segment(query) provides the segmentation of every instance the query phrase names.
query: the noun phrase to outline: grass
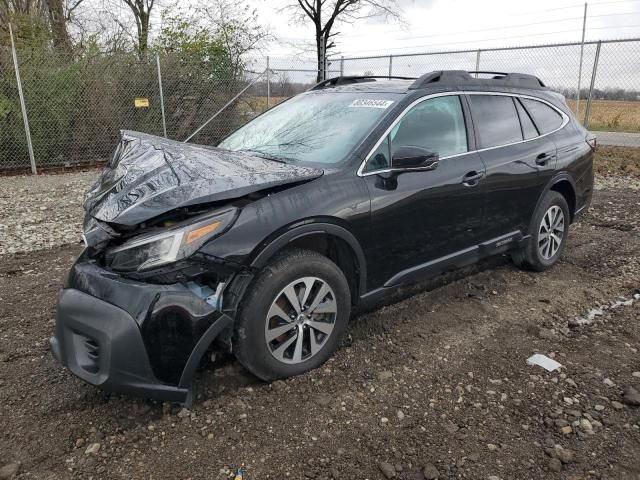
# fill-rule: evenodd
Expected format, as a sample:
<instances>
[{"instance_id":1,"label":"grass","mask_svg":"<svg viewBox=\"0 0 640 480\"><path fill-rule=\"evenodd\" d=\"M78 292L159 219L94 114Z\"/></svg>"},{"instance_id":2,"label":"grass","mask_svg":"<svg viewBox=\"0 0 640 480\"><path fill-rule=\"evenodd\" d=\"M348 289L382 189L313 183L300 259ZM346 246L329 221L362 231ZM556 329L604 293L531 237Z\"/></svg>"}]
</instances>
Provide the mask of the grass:
<instances>
[{"instance_id":1,"label":"grass","mask_svg":"<svg viewBox=\"0 0 640 480\"><path fill-rule=\"evenodd\" d=\"M640 148L609 146L598 146L594 163L596 175L605 176L625 176L640 179Z\"/></svg>"},{"instance_id":2,"label":"grass","mask_svg":"<svg viewBox=\"0 0 640 480\"><path fill-rule=\"evenodd\" d=\"M640 101L593 100L591 106L589 125L589 130L625 132L640 132ZM577 117L581 122L584 118L584 113L588 102L583 98L580 103L580 111ZM576 101L568 99L567 103L574 113L576 112Z\"/></svg>"},{"instance_id":3,"label":"grass","mask_svg":"<svg viewBox=\"0 0 640 480\"><path fill-rule=\"evenodd\" d=\"M243 97L240 101L240 108L243 113L252 114L257 114L267 110L267 96L249 96ZM279 97L271 96L269 104L269 108L274 106L290 97Z\"/></svg>"}]
</instances>

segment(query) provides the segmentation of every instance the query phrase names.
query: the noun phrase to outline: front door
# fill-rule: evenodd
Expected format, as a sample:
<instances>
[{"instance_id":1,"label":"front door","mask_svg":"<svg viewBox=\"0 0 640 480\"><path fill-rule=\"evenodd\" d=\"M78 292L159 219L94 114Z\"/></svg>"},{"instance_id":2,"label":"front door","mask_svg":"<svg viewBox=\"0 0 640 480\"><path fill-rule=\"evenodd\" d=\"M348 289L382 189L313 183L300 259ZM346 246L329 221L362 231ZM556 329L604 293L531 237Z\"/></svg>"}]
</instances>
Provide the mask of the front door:
<instances>
[{"instance_id":1,"label":"front door","mask_svg":"<svg viewBox=\"0 0 640 480\"><path fill-rule=\"evenodd\" d=\"M417 271L420 267L474 246L482 241L483 213L482 184L485 168L480 156L470 150L463 106L459 95L450 95L426 99L413 107L399 120L375 151L370 156L363 173L371 198L371 214L372 234L366 246L370 289L397 283L394 279L413 269ZM392 153L401 146L417 146L439 154L440 159L438 167L431 171L389 172Z\"/></svg>"}]
</instances>

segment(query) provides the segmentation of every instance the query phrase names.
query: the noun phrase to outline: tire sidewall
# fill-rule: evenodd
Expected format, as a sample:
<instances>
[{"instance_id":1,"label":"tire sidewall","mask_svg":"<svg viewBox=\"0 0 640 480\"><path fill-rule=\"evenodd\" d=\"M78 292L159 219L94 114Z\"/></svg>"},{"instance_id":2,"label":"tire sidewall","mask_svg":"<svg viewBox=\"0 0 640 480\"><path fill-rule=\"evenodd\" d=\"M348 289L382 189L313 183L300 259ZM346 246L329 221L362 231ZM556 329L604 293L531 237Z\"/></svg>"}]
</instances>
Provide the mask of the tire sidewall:
<instances>
[{"instance_id":1,"label":"tire sidewall","mask_svg":"<svg viewBox=\"0 0 640 480\"><path fill-rule=\"evenodd\" d=\"M296 251L291 255L282 257L260 272L242 301L234 334L234 347L238 358L252 373L265 380L272 380L297 375L318 367L326 361L336 349L349 320L351 303L348 282L339 268L327 258L313 252ZM285 287L296 280L310 276L319 278L330 286L336 296L337 312L334 328L326 342L317 354L299 364L289 364L278 361L270 352L265 339L265 328L267 313L272 303Z\"/></svg>"}]
</instances>

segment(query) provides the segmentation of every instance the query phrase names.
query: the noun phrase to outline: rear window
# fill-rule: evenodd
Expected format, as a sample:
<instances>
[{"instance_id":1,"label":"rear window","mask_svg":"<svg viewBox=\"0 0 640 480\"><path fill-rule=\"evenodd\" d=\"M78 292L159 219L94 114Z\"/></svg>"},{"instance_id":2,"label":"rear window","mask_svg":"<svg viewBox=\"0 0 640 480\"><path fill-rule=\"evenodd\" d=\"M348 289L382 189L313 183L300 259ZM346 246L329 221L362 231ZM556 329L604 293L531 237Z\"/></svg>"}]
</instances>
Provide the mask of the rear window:
<instances>
[{"instance_id":1,"label":"rear window","mask_svg":"<svg viewBox=\"0 0 640 480\"><path fill-rule=\"evenodd\" d=\"M523 140L522 132L517 112L512 97L508 96L490 95L469 95L472 116L475 128L479 135L479 142L480 148L489 148L509 144Z\"/></svg>"},{"instance_id":2,"label":"rear window","mask_svg":"<svg viewBox=\"0 0 640 480\"><path fill-rule=\"evenodd\" d=\"M516 99L515 102L520 120L522 128L523 135L526 140L534 138L539 135L537 130L534 124L529 115L524 108L520 102L520 100Z\"/></svg>"},{"instance_id":3,"label":"rear window","mask_svg":"<svg viewBox=\"0 0 640 480\"><path fill-rule=\"evenodd\" d=\"M562 124L563 118L556 110L546 104L536 100L523 98L522 101L525 107L531 115L539 131L543 134L551 132L559 128Z\"/></svg>"}]
</instances>

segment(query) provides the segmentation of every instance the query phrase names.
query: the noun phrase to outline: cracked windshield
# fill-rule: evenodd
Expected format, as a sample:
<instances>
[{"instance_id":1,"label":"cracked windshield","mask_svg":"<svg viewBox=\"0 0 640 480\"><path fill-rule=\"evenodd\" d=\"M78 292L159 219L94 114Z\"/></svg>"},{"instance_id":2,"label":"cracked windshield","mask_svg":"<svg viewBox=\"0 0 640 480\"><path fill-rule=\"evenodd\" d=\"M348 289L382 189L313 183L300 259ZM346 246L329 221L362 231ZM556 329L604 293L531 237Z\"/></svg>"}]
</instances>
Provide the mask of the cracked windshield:
<instances>
[{"instance_id":1,"label":"cracked windshield","mask_svg":"<svg viewBox=\"0 0 640 480\"><path fill-rule=\"evenodd\" d=\"M219 144L220 148L238 151L247 151L263 156L284 161L328 164L337 163L344 159L348 153L362 141L364 137L371 129L399 99L402 95L385 93L336 93L320 95L311 92L291 99L267 112L246 125Z\"/></svg>"}]
</instances>

